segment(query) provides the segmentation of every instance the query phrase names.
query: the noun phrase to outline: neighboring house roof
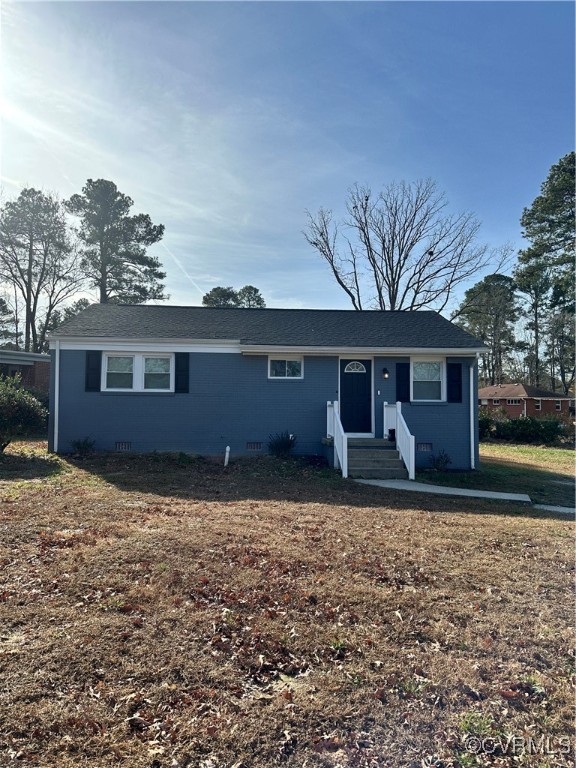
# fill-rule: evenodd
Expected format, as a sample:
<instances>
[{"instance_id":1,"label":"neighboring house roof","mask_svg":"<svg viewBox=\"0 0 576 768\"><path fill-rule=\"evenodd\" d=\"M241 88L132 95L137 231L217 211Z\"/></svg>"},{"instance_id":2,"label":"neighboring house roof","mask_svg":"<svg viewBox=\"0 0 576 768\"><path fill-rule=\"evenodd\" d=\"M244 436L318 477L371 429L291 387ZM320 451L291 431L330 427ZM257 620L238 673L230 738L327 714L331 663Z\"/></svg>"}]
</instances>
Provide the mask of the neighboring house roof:
<instances>
[{"instance_id":1,"label":"neighboring house roof","mask_svg":"<svg viewBox=\"0 0 576 768\"><path fill-rule=\"evenodd\" d=\"M548 399L560 400L561 399L570 399L570 397L561 393L548 391L531 385L518 383L512 384L494 385L478 389L478 397L482 399L523 398Z\"/></svg>"},{"instance_id":2,"label":"neighboring house roof","mask_svg":"<svg viewBox=\"0 0 576 768\"><path fill-rule=\"evenodd\" d=\"M50 362L50 356L45 354L26 352L4 349L0 349L0 364L6 364L30 366L37 362Z\"/></svg>"},{"instance_id":3,"label":"neighboring house roof","mask_svg":"<svg viewBox=\"0 0 576 768\"><path fill-rule=\"evenodd\" d=\"M303 309L249 309L143 305L111 305L95 304L69 320L50 335L52 340L79 339L140 340L144 339L194 341L235 341L244 347L331 347L449 349L471 353L485 350L481 342L434 311L404 312L400 311L307 310Z\"/></svg>"}]
</instances>

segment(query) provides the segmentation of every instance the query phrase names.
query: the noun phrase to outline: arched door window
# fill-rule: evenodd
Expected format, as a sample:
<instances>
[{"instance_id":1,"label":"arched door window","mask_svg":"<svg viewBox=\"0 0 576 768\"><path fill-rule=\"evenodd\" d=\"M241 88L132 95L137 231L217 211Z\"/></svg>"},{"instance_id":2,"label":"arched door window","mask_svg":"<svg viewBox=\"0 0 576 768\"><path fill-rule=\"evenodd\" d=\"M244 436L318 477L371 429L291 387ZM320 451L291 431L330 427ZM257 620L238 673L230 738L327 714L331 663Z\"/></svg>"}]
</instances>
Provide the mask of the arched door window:
<instances>
[{"instance_id":1,"label":"arched door window","mask_svg":"<svg viewBox=\"0 0 576 768\"><path fill-rule=\"evenodd\" d=\"M345 366L344 373L366 373L366 369L364 365L357 361L352 361Z\"/></svg>"}]
</instances>

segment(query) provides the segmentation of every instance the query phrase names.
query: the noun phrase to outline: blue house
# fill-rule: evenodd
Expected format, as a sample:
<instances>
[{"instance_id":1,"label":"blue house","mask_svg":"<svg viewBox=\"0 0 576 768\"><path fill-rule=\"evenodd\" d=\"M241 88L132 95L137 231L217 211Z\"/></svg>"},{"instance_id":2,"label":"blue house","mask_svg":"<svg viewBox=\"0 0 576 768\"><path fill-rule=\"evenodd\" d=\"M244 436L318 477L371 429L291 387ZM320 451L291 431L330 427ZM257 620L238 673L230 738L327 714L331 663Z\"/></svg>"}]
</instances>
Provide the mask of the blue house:
<instances>
[{"instance_id":1,"label":"blue house","mask_svg":"<svg viewBox=\"0 0 576 768\"><path fill-rule=\"evenodd\" d=\"M130 306L97 304L66 322L50 338L52 360L50 449L60 454L72 451L72 442L89 436L97 449L105 451L174 451L223 456L228 445L232 455L266 452L270 435L286 431L297 436L295 452L305 454L328 453L344 475L367 477L414 476L415 467L430 466L431 457L446 453L455 469L475 469L478 461L477 408L477 355L485 349L480 342L433 311L411 312L216 308L142 305Z\"/></svg>"}]
</instances>

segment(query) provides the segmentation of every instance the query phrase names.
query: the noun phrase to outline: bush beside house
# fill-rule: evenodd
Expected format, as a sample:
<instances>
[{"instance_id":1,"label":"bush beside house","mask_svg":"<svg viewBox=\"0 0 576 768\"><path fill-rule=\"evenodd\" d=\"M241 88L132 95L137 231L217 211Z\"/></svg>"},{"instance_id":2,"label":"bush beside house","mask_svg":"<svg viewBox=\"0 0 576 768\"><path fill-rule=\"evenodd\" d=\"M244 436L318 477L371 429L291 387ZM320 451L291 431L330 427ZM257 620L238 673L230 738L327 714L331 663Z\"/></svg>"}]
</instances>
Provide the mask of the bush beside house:
<instances>
[{"instance_id":1,"label":"bush beside house","mask_svg":"<svg viewBox=\"0 0 576 768\"><path fill-rule=\"evenodd\" d=\"M32 394L22 387L20 376L0 376L0 452L4 451L13 439L27 436L46 430L47 411L43 406Z\"/></svg>"},{"instance_id":2,"label":"bush beside house","mask_svg":"<svg viewBox=\"0 0 576 768\"><path fill-rule=\"evenodd\" d=\"M566 433L566 426L562 419L549 417L539 419L529 416L522 418L509 418L503 410L495 411L481 408L479 412L479 440L498 439L514 442L523 443L554 444Z\"/></svg>"}]
</instances>

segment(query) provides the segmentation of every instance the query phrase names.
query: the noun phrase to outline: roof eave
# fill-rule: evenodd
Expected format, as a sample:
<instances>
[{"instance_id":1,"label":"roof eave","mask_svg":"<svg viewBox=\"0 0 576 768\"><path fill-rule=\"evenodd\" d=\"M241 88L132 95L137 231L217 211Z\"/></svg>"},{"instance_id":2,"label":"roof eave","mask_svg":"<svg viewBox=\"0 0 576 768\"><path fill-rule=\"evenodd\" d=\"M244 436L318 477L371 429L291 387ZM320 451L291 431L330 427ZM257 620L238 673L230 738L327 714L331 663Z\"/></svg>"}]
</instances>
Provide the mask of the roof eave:
<instances>
[{"instance_id":1,"label":"roof eave","mask_svg":"<svg viewBox=\"0 0 576 768\"><path fill-rule=\"evenodd\" d=\"M396 355L453 355L464 356L480 354L486 351L486 347L420 347L410 346L396 347L374 346L345 346L341 345L335 346L289 345L255 345L241 344L241 352L248 355L263 354L299 353L304 354L327 355L339 354L344 355L387 355L391 356Z\"/></svg>"}]
</instances>

